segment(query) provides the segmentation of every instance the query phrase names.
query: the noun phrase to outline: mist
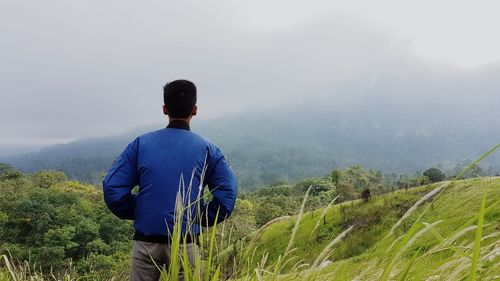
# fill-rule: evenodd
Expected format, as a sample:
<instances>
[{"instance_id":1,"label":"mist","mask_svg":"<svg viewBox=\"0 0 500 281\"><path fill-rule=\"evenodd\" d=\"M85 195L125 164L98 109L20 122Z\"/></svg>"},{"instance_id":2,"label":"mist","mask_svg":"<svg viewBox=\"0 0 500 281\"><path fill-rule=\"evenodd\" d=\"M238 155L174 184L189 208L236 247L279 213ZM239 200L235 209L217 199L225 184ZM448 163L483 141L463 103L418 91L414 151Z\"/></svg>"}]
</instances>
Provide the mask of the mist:
<instances>
[{"instance_id":1,"label":"mist","mask_svg":"<svg viewBox=\"0 0 500 281\"><path fill-rule=\"evenodd\" d=\"M292 107L310 101L325 102L343 108L362 104L377 108L387 104L421 104L428 100L441 105L440 111L444 114L460 105L480 110L499 106L499 65L494 62L479 68L463 69L446 62L429 60L418 56L408 40L375 24L338 11L336 4L310 7L294 3L284 10L278 4L259 14L257 10L263 3L253 5L233 4L227 1L208 4L203 2L173 3L146 2L139 5L129 1L67 3L54 1L34 2L29 5L6 0L1 5L0 30L3 40L0 50L0 92L2 101L0 108L2 137L0 144L4 146L16 144L39 145L68 142L80 138L112 135L165 120L161 112L162 86L168 81L180 78L190 79L198 85L199 94L200 119L210 120L232 114L253 113ZM283 11L273 18L273 11Z\"/></svg>"}]
</instances>

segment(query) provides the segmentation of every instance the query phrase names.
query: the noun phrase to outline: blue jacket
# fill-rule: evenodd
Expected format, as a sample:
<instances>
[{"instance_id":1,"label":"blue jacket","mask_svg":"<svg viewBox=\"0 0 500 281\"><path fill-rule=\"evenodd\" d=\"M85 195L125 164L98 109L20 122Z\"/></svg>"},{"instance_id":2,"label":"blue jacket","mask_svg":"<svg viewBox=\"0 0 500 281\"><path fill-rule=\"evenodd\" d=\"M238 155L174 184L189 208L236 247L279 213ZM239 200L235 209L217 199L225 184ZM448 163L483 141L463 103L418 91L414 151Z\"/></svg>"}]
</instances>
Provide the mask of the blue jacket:
<instances>
[{"instance_id":1,"label":"blue jacket","mask_svg":"<svg viewBox=\"0 0 500 281\"><path fill-rule=\"evenodd\" d=\"M183 233L199 234L201 226L211 226L222 221L230 215L234 208L236 197L236 179L228 163L218 147L208 140L190 131L188 124L182 122L174 121L166 128L148 133L140 136L130 143L113 164L103 182L104 199L109 209L119 218L134 220L135 235L133 239L151 242L168 242L169 233L172 233L176 211L176 196L180 193L184 207L189 205L184 214L183 221ZM203 189L206 185L213 195L212 200L207 203L202 200ZM132 190L135 186L139 186L137 194L133 194Z\"/></svg>"}]
</instances>

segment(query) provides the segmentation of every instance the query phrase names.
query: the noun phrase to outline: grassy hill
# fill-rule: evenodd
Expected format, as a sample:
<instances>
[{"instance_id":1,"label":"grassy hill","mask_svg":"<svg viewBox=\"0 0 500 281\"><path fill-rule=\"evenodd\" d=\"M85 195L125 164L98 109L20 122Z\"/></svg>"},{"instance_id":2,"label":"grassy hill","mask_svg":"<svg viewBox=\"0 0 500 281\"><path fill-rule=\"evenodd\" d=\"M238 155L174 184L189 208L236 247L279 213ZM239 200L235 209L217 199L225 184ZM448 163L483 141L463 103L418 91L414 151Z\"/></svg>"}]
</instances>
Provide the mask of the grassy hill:
<instances>
[{"instance_id":1,"label":"grassy hill","mask_svg":"<svg viewBox=\"0 0 500 281\"><path fill-rule=\"evenodd\" d=\"M360 200L347 202L312 212L303 214L290 247L289 242L298 217L294 217L271 224L264 229L237 254L244 263L249 276L272 276L274 272L287 272L292 274L279 277L281 279L305 280L311 278L330 280L383 280L388 278L392 280L463 280L471 273L471 263L478 261L476 265L478 277L483 280L498 280L500 272L500 242L498 238L500 234L500 178L489 178L440 183L378 196L365 203ZM441 192L425 200L400 224L395 224L421 198L436 188L442 188ZM484 215L480 213L483 191L485 195ZM484 219L482 227L478 227L478 218ZM477 229L482 229L482 234L476 239ZM322 252L328 255L318 259ZM293 250L287 254L287 246ZM345 236L338 240L343 231ZM339 241L329 246L335 239Z\"/></svg>"}]
</instances>

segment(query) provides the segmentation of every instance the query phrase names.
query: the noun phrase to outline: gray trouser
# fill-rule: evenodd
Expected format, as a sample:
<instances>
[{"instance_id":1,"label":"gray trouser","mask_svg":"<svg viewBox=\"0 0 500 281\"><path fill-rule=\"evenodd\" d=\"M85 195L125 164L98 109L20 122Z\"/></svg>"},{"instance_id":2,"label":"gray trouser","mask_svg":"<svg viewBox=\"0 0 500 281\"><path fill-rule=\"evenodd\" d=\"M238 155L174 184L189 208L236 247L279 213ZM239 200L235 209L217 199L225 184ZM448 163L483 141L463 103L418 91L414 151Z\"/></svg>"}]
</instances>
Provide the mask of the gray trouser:
<instances>
[{"instance_id":1,"label":"gray trouser","mask_svg":"<svg viewBox=\"0 0 500 281\"><path fill-rule=\"evenodd\" d=\"M160 277L160 269L164 267L168 269L170 258L170 245L168 244L153 243L134 240L133 243L131 268L130 281L158 281ZM196 258L199 253L198 245L194 243L187 244L180 244L180 250L181 254L185 245L190 265L194 268ZM182 266L180 267L179 280L184 280L184 275Z\"/></svg>"}]
</instances>

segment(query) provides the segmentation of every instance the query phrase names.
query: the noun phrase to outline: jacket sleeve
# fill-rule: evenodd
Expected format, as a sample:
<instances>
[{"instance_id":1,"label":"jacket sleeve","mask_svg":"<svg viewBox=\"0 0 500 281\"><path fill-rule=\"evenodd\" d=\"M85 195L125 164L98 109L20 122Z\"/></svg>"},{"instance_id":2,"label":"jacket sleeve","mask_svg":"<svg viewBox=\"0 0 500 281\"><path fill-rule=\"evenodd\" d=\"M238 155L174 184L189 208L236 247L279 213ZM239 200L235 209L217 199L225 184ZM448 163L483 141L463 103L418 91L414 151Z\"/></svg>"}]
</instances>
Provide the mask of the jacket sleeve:
<instances>
[{"instance_id":1,"label":"jacket sleeve","mask_svg":"<svg viewBox=\"0 0 500 281\"><path fill-rule=\"evenodd\" d=\"M134 218L135 204L135 195L132 194L132 189L139 184L139 178L137 168L137 160L138 138L131 143L127 147L115 161L103 181L103 187L104 199L109 209L117 216L122 219L128 219L132 220Z\"/></svg>"},{"instance_id":2,"label":"jacket sleeve","mask_svg":"<svg viewBox=\"0 0 500 281\"><path fill-rule=\"evenodd\" d=\"M207 157L207 164L208 164L205 177L205 182L213 196L212 200L205 205L203 216L201 220L201 226L212 226L225 220L232 212L235 206L237 191L237 185L236 178L229 164L221 151L217 148L209 149Z\"/></svg>"}]
</instances>

